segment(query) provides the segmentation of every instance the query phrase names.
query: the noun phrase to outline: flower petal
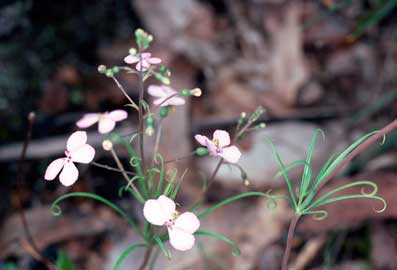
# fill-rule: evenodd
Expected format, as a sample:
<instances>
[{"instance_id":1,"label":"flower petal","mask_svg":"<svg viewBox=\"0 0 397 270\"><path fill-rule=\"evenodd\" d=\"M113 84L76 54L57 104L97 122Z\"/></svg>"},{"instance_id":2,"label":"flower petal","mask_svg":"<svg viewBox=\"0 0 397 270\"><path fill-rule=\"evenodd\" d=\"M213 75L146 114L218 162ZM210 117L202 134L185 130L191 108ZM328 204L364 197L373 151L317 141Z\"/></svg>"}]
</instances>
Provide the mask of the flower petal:
<instances>
[{"instance_id":1,"label":"flower petal","mask_svg":"<svg viewBox=\"0 0 397 270\"><path fill-rule=\"evenodd\" d=\"M165 196L161 195L158 200L151 199L146 201L144 207L143 212L144 216L149 223L160 226L164 225L167 220L172 219L172 215L175 210L175 203L170 199Z\"/></svg>"},{"instance_id":2,"label":"flower petal","mask_svg":"<svg viewBox=\"0 0 397 270\"><path fill-rule=\"evenodd\" d=\"M50 163L46 170L44 178L46 180L51 180L55 179L55 178L64 166L65 160L64 158L58 158Z\"/></svg>"},{"instance_id":3,"label":"flower petal","mask_svg":"<svg viewBox=\"0 0 397 270\"><path fill-rule=\"evenodd\" d=\"M121 121L127 118L128 116L127 112L123 110L113 110L115 111L111 111L108 115L112 120L118 122L116 121Z\"/></svg>"},{"instance_id":4,"label":"flower petal","mask_svg":"<svg viewBox=\"0 0 397 270\"><path fill-rule=\"evenodd\" d=\"M198 143L204 146L207 146L207 141L209 141L208 137L198 134L194 136L194 137Z\"/></svg>"},{"instance_id":5,"label":"flower petal","mask_svg":"<svg viewBox=\"0 0 397 270\"><path fill-rule=\"evenodd\" d=\"M66 147L69 152L71 152L76 149L80 147L85 144L86 144L87 139L87 135L85 131L76 131L69 137L67 143L67 147Z\"/></svg>"},{"instance_id":6,"label":"flower petal","mask_svg":"<svg viewBox=\"0 0 397 270\"><path fill-rule=\"evenodd\" d=\"M156 85L150 85L147 90L148 90L149 95L153 96L154 97L162 97L166 96L166 94L163 90L163 87Z\"/></svg>"},{"instance_id":7,"label":"flower petal","mask_svg":"<svg viewBox=\"0 0 397 270\"><path fill-rule=\"evenodd\" d=\"M235 146L231 146L229 147L223 148L221 153L217 154L222 157L227 161L231 163L237 163L241 156L241 153L239 149Z\"/></svg>"},{"instance_id":8,"label":"flower petal","mask_svg":"<svg viewBox=\"0 0 397 270\"><path fill-rule=\"evenodd\" d=\"M139 58L137 56L129 55L125 57L124 60L127 64L131 64L135 63L139 61Z\"/></svg>"},{"instance_id":9,"label":"flower petal","mask_svg":"<svg viewBox=\"0 0 397 270\"><path fill-rule=\"evenodd\" d=\"M141 54L143 60L144 58L145 60L150 58L151 57L151 53L147 52ZM138 58L139 60L139 55Z\"/></svg>"},{"instance_id":10,"label":"flower petal","mask_svg":"<svg viewBox=\"0 0 397 270\"><path fill-rule=\"evenodd\" d=\"M150 66L150 63L145 60L140 61L142 62L138 62L137 66L136 64L136 68L139 72L140 71L142 67L142 71L146 71Z\"/></svg>"},{"instance_id":11,"label":"flower petal","mask_svg":"<svg viewBox=\"0 0 397 270\"><path fill-rule=\"evenodd\" d=\"M177 97L173 97L164 102L161 106L167 106L171 105L176 106L184 105L186 102L184 98L176 96Z\"/></svg>"},{"instance_id":12,"label":"flower petal","mask_svg":"<svg viewBox=\"0 0 397 270\"><path fill-rule=\"evenodd\" d=\"M73 162L84 163L90 163L93 159L95 155L95 149L90 145L86 144L71 152L70 153L71 158Z\"/></svg>"},{"instance_id":13,"label":"flower petal","mask_svg":"<svg viewBox=\"0 0 397 270\"><path fill-rule=\"evenodd\" d=\"M114 129L115 125L115 121L109 118L105 117L99 121L98 129L99 133L103 134L108 133Z\"/></svg>"},{"instance_id":14,"label":"flower petal","mask_svg":"<svg viewBox=\"0 0 397 270\"><path fill-rule=\"evenodd\" d=\"M219 147L223 148L224 147L230 145L230 136L228 132L223 130L216 130L213 135L213 139L216 140L218 140L219 144Z\"/></svg>"},{"instance_id":15,"label":"flower petal","mask_svg":"<svg viewBox=\"0 0 397 270\"><path fill-rule=\"evenodd\" d=\"M97 113L87 113L89 114L85 114L81 119L76 122L76 125L80 128L86 128L96 123L99 119L99 114Z\"/></svg>"},{"instance_id":16,"label":"flower petal","mask_svg":"<svg viewBox=\"0 0 397 270\"><path fill-rule=\"evenodd\" d=\"M176 250L185 251L190 249L194 246L195 240L195 239L193 235L182 230L176 227L171 228L173 229L168 229L170 243Z\"/></svg>"},{"instance_id":17,"label":"flower petal","mask_svg":"<svg viewBox=\"0 0 397 270\"><path fill-rule=\"evenodd\" d=\"M146 60L151 64L158 64L162 62L163 61L159 58L153 57L154 58L150 58Z\"/></svg>"},{"instance_id":18,"label":"flower petal","mask_svg":"<svg viewBox=\"0 0 397 270\"><path fill-rule=\"evenodd\" d=\"M77 179L79 174L77 169L73 162L69 161L70 162L65 162L65 164L61 173L59 177L60 182L65 186L69 186L76 182Z\"/></svg>"},{"instance_id":19,"label":"flower petal","mask_svg":"<svg viewBox=\"0 0 397 270\"><path fill-rule=\"evenodd\" d=\"M193 234L200 226L200 222L196 215L191 212L185 212L176 218L174 225L174 227L175 227L184 231L188 233Z\"/></svg>"}]
</instances>

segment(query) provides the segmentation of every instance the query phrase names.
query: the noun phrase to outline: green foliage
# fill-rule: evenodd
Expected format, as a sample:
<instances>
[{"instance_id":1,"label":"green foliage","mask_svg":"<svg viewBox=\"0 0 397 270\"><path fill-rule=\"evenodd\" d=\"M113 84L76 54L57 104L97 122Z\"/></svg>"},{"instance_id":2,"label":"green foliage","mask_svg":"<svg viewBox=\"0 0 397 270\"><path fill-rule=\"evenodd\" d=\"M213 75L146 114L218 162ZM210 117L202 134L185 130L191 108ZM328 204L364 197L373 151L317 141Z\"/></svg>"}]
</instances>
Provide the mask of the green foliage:
<instances>
[{"instance_id":1,"label":"green foliage","mask_svg":"<svg viewBox=\"0 0 397 270\"><path fill-rule=\"evenodd\" d=\"M312 138L309 148L306 160L300 160L285 166L274 145L269 139L267 139L273 150L276 158L282 170L275 177L283 176L288 187L291 205L298 216L305 215L313 215L314 219L321 220L326 218L328 214L325 210L318 208L327 204L348 199L352 199L367 198L380 201L383 205L382 209L378 210L378 212L384 211L386 207L386 201L377 195L378 188L376 184L370 181L365 180L352 182L353 183L346 184L326 193L322 196L314 201L318 193L320 185L343 161L348 155L362 143L370 137L379 132L377 131L371 132L360 138L338 155L331 155L325 163L316 177L312 176L311 160L318 134L322 133L321 130L316 130ZM288 175L288 170L298 166L304 166L299 190L296 190L291 180ZM361 186L361 193L348 195L334 196L339 192L344 191L357 186ZM370 188L370 192L365 192L364 187Z\"/></svg>"},{"instance_id":2,"label":"green foliage","mask_svg":"<svg viewBox=\"0 0 397 270\"><path fill-rule=\"evenodd\" d=\"M63 251L59 251L57 255L57 259L56 260L55 265L57 268L57 270L74 270L75 268L74 264L70 257L64 252Z\"/></svg>"}]
</instances>

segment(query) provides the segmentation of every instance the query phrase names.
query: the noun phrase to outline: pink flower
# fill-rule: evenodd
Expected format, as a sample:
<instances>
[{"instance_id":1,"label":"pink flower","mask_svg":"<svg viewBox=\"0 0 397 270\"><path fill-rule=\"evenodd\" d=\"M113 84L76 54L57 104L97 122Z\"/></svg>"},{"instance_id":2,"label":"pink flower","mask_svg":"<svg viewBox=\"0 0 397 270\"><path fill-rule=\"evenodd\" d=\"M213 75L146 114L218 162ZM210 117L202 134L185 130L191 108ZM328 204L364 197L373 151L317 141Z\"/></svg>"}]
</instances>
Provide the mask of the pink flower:
<instances>
[{"instance_id":1,"label":"pink flower","mask_svg":"<svg viewBox=\"0 0 397 270\"><path fill-rule=\"evenodd\" d=\"M186 100L179 96L178 97L178 92L167 86L161 85L163 86L151 85L148 88L148 92L151 96L156 97L156 98L153 103L158 106L159 105L163 107L163 106L167 106L174 105L172 106L184 105Z\"/></svg>"},{"instance_id":2,"label":"pink flower","mask_svg":"<svg viewBox=\"0 0 397 270\"><path fill-rule=\"evenodd\" d=\"M114 111L102 113L89 113L84 115L76 124L79 128L86 128L90 126L91 126L97 122L99 122L98 127L98 129L99 133L103 134L108 133L114 129L116 122L121 121L127 118L128 115L126 111L122 110L114 110Z\"/></svg>"},{"instance_id":3,"label":"pink flower","mask_svg":"<svg viewBox=\"0 0 397 270\"><path fill-rule=\"evenodd\" d=\"M142 53L141 56L141 61L139 55L131 55L131 54L125 57L124 60L127 64L130 64L137 63L136 68L139 72L140 71L142 67L142 71L145 71L150 68L151 65L157 64L161 63L162 60L160 58L152 57L151 58L151 53Z\"/></svg>"},{"instance_id":4,"label":"pink flower","mask_svg":"<svg viewBox=\"0 0 397 270\"><path fill-rule=\"evenodd\" d=\"M154 225L167 227L169 235L170 243L175 249L183 251L191 249L193 247L195 240L193 233L200 227L200 222L196 216L190 212L186 212L180 215L176 210L176 206L173 200L163 195L161 195L157 200L153 199L147 200L144 206L143 211L144 216L148 222Z\"/></svg>"},{"instance_id":5,"label":"pink flower","mask_svg":"<svg viewBox=\"0 0 397 270\"><path fill-rule=\"evenodd\" d=\"M208 148L211 155L219 156L223 158L227 161L231 163L237 163L241 155L241 153L238 148L234 145L230 146L230 138L229 133L223 130L216 130L213 135L213 139L211 141L208 137L200 135L195 135L195 139L202 145Z\"/></svg>"},{"instance_id":6,"label":"pink flower","mask_svg":"<svg viewBox=\"0 0 397 270\"><path fill-rule=\"evenodd\" d=\"M86 144L87 138L86 132L82 131L75 131L69 138L67 142L65 153L66 157L57 159L51 162L46 171L44 178L47 180L53 180L59 173L62 169L62 171L59 176L60 182L65 186L69 186L73 184L78 178L78 171L76 167L73 162L82 163L90 163L93 159L95 154L95 150L91 145Z\"/></svg>"}]
</instances>

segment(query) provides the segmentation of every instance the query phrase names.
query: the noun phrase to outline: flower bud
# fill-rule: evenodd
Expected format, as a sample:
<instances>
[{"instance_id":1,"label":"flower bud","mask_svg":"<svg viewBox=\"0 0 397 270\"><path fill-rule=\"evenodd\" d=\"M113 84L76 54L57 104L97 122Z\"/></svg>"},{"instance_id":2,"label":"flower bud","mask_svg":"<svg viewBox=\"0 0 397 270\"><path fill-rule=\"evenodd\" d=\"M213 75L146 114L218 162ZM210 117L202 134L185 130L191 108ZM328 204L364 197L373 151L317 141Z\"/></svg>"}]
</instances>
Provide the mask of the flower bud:
<instances>
[{"instance_id":1,"label":"flower bud","mask_svg":"<svg viewBox=\"0 0 397 270\"><path fill-rule=\"evenodd\" d=\"M180 95L183 96L190 96L191 94L189 89L183 89L180 91Z\"/></svg>"},{"instance_id":2,"label":"flower bud","mask_svg":"<svg viewBox=\"0 0 397 270\"><path fill-rule=\"evenodd\" d=\"M199 147L195 149L195 154L198 156L204 156L208 155L209 152L207 148L205 147Z\"/></svg>"},{"instance_id":3,"label":"flower bud","mask_svg":"<svg viewBox=\"0 0 397 270\"><path fill-rule=\"evenodd\" d=\"M107 69L105 73L106 76L110 78L113 77L113 73L111 69Z\"/></svg>"},{"instance_id":4,"label":"flower bud","mask_svg":"<svg viewBox=\"0 0 397 270\"><path fill-rule=\"evenodd\" d=\"M120 68L116 66L112 67L112 73L115 74L119 73L120 72Z\"/></svg>"},{"instance_id":5,"label":"flower bud","mask_svg":"<svg viewBox=\"0 0 397 270\"><path fill-rule=\"evenodd\" d=\"M250 181L247 179L244 180L244 185L247 186L251 185L250 184Z\"/></svg>"},{"instance_id":6,"label":"flower bud","mask_svg":"<svg viewBox=\"0 0 397 270\"><path fill-rule=\"evenodd\" d=\"M161 107L160 110L159 115L160 113L160 117L164 118L168 116L169 111L168 106L164 106L166 107Z\"/></svg>"},{"instance_id":7,"label":"flower bud","mask_svg":"<svg viewBox=\"0 0 397 270\"><path fill-rule=\"evenodd\" d=\"M145 133L147 136L151 136L154 134L154 130L153 127L149 126L148 126L145 131Z\"/></svg>"},{"instance_id":8,"label":"flower bud","mask_svg":"<svg viewBox=\"0 0 397 270\"><path fill-rule=\"evenodd\" d=\"M99 65L98 68L98 72L102 74L104 74L105 73L107 69L105 65Z\"/></svg>"},{"instance_id":9,"label":"flower bud","mask_svg":"<svg viewBox=\"0 0 397 270\"><path fill-rule=\"evenodd\" d=\"M102 142L102 146L105 151L110 151L112 149L113 145L111 141L109 140L105 140Z\"/></svg>"},{"instance_id":10,"label":"flower bud","mask_svg":"<svg viewBox=\"0 0 397 270\"><path fill-rule=\"evenodd\" d=\"M202 93L201 89L199 88L195 88L190 91L191 95L195 96L196 97L200 97Z\"/></svg>"},{"instance_id":11,"label":"flower bud","mask_svg":"<svg viewBox=\"0 0 397 270\"><path fill-rule=\"evenodd\" d=\"M134 48L130 48L129 50L129 54L133 56L137 54L137 50Z\"/></svg>"}]
</instances>

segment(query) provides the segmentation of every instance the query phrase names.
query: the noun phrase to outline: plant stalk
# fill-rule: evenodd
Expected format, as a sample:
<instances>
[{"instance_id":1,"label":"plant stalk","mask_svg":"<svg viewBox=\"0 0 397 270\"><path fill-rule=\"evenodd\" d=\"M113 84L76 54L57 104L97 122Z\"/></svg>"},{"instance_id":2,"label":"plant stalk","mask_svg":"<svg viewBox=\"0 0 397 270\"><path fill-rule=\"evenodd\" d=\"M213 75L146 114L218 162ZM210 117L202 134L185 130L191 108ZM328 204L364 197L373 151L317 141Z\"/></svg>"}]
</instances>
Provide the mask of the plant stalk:
<instances>
[{"instance_id":1,"label":"plant stalk","mask_svg":"<svg viewBox=\"0 0 397 270\"><path fill-rule=\"evenodd\" d=\"M299 215L295 215L292 219L289 226L287 238L287 241L283 258L282 265L282 270L287 270L288 264L288 260L290 255L293 239L297 224L300 218L300 216Z\"/></svg>"}]
</instances>

